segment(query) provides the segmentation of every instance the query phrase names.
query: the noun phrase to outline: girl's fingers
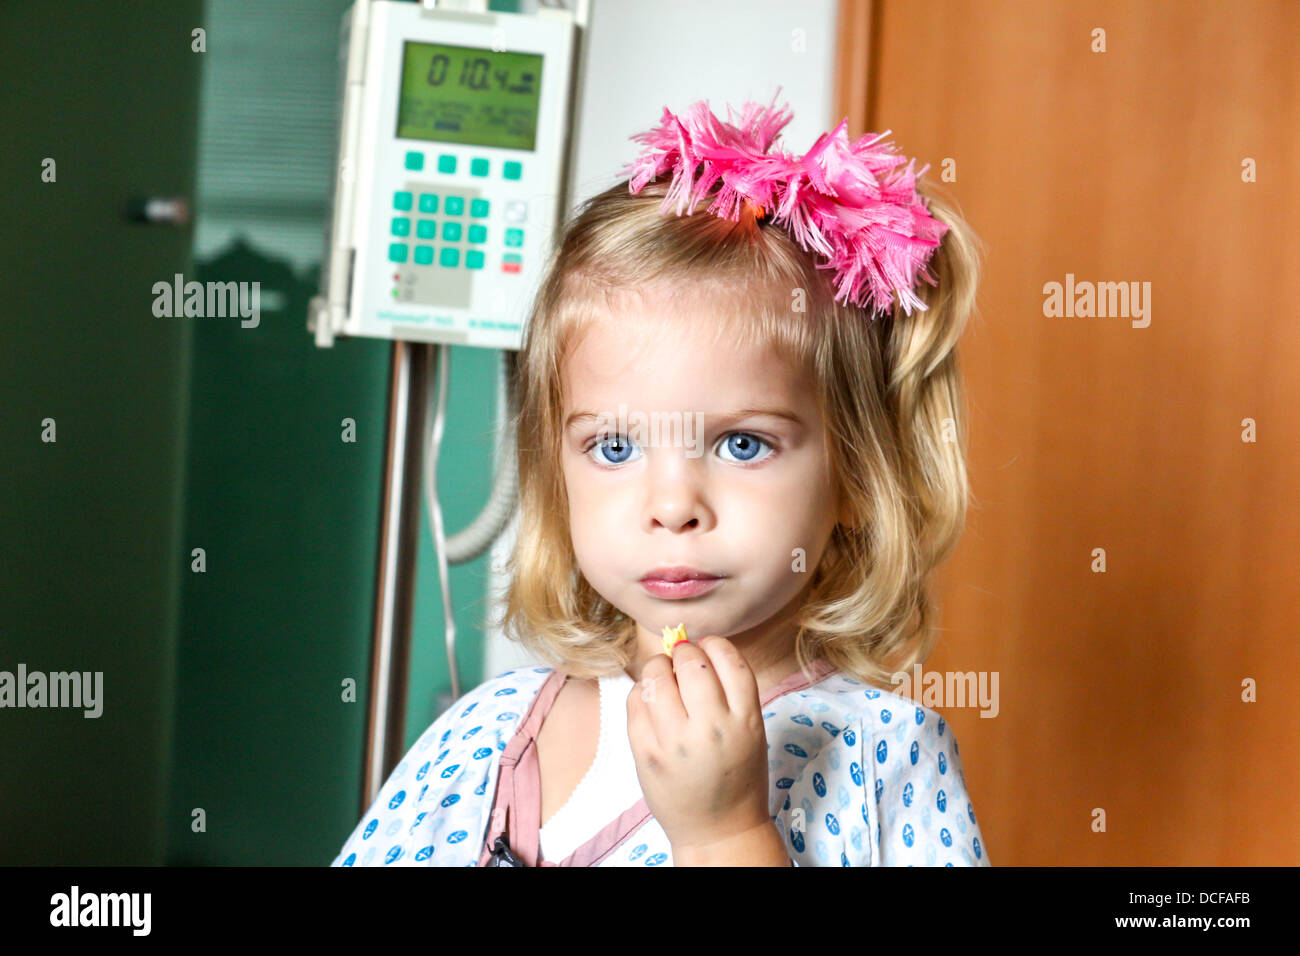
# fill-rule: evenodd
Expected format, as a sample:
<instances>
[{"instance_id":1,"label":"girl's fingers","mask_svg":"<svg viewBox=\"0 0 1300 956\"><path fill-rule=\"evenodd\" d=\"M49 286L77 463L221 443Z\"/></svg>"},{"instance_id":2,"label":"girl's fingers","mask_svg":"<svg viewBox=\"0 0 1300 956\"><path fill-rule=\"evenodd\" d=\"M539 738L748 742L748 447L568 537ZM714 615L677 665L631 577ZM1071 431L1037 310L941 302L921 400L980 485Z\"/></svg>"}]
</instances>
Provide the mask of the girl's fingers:
<instances>
[{"instance_id":1,"label":"girl's fingers","mask_svg":"<svg viewBox=\"0 0 1300 956\"><path fill-rule=\"evenodd\" d=\"M721 684L711 655L695 644L683 642L675 646L673 654L673 667L682 703L688 716L715 711L727 712L729 708L726 692ZM719 639L704 638L710 641Z\"/></svg>"},{"instance_id":2,"label":"girl's fingers","mask_svg":"<svg viewBox=\"0 0 1300 956\"><path fill-rule=\"evenodd\" d=\"M754 709L759 699L756 675L735 646L725 638L713 636L702 640L700 644L701 653L709 657L719 685L725 697L723 704L732 715L743 715Z\"/></svg>"},{"instance_id":3,"label":"girl's fingers","mask_svg":"<svg viewBox=\"0 0 1300 956\"><path fill-rule=\"evenodd\" d=\"M629 694L629 732L633 718L642 718L651 734L655 743L661 745L671 737L671 729L687 720L687 713L679 692L672 665L666 655L659 654L651 658L644 667L640 679Z\"/></svg>"}]
</instances>

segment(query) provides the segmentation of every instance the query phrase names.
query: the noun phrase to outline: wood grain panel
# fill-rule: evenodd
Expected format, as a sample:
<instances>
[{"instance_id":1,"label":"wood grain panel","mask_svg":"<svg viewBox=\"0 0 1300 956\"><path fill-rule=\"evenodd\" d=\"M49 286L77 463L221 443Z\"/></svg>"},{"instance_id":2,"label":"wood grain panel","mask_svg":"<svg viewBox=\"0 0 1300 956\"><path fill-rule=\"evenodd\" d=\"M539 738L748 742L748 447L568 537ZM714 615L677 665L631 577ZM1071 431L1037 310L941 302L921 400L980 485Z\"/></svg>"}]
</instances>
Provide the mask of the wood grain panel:
<instances>
[{"instance_id":1,"label":"wood grain panel","mask_svg":"<svg viewBox=\"0 0 1300 956\"><path fill-rule=\"evenodd\" d=\"M1026 0L879 0L843 4L839 89L867 95L866 130L885 130L937 180L943 159L956 160L956 182L943 184L988 248L978 310L960 347L970 403L973 500L966 536L939 577L943 634L928 668L999 671L999 715L983 720L974 708L943 710L957 734L972 796L994 865L1294 865L1300 862L1300 753L1290 721L1300 670L1296 636L1299 523L1295 507L1300 454L1296 367L1300 364L1300 84L1293 45L1300 34L1300 4L1284 2L1030 2ZM1136 329L1129 318L1046 317L1044 283L1074 281L1150 283L1150 325ZM1246 678L1257 681L1258 703L1241 701ZM1243 159L1257 162L1257 182L1242 182ZM1256 422L1257 442L1242 442L1243 419ZM1092 830L1094 807L1106 810L1106 832ZM1107 52L1092 52L1095 28L1105 29ZM1106 572L1092 570L1096 548L1105 548ZM847 92L840 115L861 116Z\"/></svg>"}]
</instances>

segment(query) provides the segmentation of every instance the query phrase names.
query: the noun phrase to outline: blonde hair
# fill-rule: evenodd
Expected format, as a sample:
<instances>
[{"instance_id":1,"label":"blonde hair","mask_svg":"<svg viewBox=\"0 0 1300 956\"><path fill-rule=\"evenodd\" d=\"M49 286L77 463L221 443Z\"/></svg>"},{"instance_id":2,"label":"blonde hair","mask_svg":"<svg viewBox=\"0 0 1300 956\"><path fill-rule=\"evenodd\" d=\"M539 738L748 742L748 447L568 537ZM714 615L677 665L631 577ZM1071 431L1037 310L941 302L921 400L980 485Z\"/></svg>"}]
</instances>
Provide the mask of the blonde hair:
<instances>
[{"instance_id":1,"label":"blonde hair","mask_svg":"<svg viewBox=\"0 0 1300 956\"><path fill-rule=\"evenodd\" d=\"M586 201L567 226L538 291L512 378L520 406L517 424L521 516L515 547L508 563L511 580L499 626L537 657L577 677L598 677L628 666L636 623L595 592L578 568L570 536L567 498L561 467L563 362L583 330L611 309L618 294L651 290L674 301L706 302L727 333L770 346L808 371L824 420L828 468L853 518L849 527L837 524L812 576L797 617L796 658L802 668L818 656L859 681L890 686L889 676L927 658L937 638L932 625L936 610L926 582L930 571L949 554L964 528L969 492L966 468L967 422L955 347L974 305L979 269L977 239L949 204L918 181L932 215L949 227L928 265L938 285L919 280L917 294L928 306L907 316L898 307L873 321L862 308L835 303L829 271L778 226L760 225L747 208L736 223L706 212L711 195L689 216L659 212L666 185L661 179L633 196L626 180Z\"/></svg>"}]
</instances>

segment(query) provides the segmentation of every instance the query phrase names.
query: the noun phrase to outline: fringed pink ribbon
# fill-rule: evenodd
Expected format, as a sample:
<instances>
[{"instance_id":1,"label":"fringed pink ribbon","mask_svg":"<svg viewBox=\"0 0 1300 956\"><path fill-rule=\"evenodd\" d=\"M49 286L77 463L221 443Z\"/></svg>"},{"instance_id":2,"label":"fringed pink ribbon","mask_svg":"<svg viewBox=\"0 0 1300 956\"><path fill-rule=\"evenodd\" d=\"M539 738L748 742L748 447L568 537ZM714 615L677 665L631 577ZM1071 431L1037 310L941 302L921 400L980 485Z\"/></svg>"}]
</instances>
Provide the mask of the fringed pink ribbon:
<instances>
[{"instance_id":1,"label":"fringed pink ribbon","mask_svg":"<svg viewBox=\"0 0 1300 956\"><path fill-rule=\"evenodd\" d=\"M712 114L706 101L695 102L680 116L665 108L658 127L629 137L646 145L638 158L624 168L632 194L671 169L672 179L661 209L665 214L675 206L677 216L693 210L721 178L723 186L707 211L736 222L742 201L749 201L773 222L784 226L805 250L814 250L828 261L817 267L835 269L836 300L888 312L896 292L904 311L927 308L914 291L920 276L932 285L937 281L927 270L928 261L948 227L929 214L914 184L929 166L914 174L912 161L896 153L893 145L882 141L891 131L849 142L846 117L831 132L822 134L804 156L767 151L793 116L787 107L775 110L776 95L769 107L747 102L736 120L729 105L727 123Z\"/></svg>"}]
</instances>

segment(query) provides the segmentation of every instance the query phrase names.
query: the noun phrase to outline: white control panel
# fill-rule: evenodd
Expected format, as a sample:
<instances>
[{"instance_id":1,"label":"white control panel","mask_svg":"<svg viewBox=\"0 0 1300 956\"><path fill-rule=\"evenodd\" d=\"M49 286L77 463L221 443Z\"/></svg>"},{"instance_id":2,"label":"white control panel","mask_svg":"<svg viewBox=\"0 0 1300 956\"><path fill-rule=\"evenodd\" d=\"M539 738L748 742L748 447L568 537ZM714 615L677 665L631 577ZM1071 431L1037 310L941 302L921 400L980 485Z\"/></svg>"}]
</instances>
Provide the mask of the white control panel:
<instances>
[{"instance_id":1,"label":"white control panel","mask_svg":"<svg viewBox=\"0 0 1300 956\"><path fill-rule=\"evenodd\" d=\"M568 131L575 27L568 11L544 9L536 16L432 10L415 3L374 0L355 4L344 21L347 62L332 234L321 296L313 300L309 325L320 345L331 345L334 334L517 349L552 241L559 211Z\"/></svg>"}]
</instances>

